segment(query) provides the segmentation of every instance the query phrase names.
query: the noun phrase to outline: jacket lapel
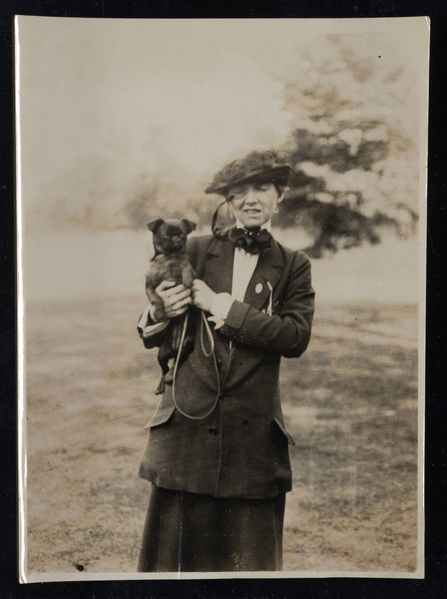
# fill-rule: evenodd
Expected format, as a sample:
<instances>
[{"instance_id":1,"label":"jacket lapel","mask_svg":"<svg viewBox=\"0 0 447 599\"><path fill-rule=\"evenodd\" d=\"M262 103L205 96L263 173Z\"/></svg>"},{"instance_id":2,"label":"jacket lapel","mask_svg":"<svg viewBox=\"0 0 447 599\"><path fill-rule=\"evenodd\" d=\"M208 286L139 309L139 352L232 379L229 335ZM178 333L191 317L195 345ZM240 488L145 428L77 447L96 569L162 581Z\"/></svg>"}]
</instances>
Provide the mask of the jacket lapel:
<instances>
[{"instance_id":1,"label":"jacket lapel","mask_svg":"<svg viewBox=\"0 0 447 599\"><path fill-rule=\"evenodd\" d=\"M217 293L227 292L231 293L232 287L234 252L234 246L230 242L213 239L207 251L207 256L205 266L204 281L211 289Z\"/></svg>"},{"instance_id":2,"label":"jacket lapel","mask_svg":"<svg viewBox=\"0 0 447 599\"><path fill-rule=\"evenodd\" d=\"M284 260L277 242L274 240L271 248L264 254L259 257L257 265L249 284L245 296L244 301L259 310L268 304L269 297L272 289L273 290L281 277L284 266Z\"/></svg>"},{"instance_id":3,"label":"jacket lapel","mask_svg":"<svg viewBox=\"0 0 447 599\"><path fill-rule=\"evenodd\" d=\"M271 292L268 282L273 290L281 277L284 266L284 259L277 242L274 240L271 248L264 254L259 257L258 262L246 292L244 301L259 310L267 303ZM234 253L234 247L232 243L213 239L207 250L204 278L205 283L217 293L227 292L231 293L233 273Z\"/></svg>"},{"instance_id":4,"label":"jacket lapel","mask_svg":"<svg viewBox=\"0 0 447 599\"><path fill-rule=\"evenodd\" d=\"M281 277L284 266L284 259L276 241L273 241L272 247L264 254L260 256L256 267L246 292L244 300L255 308L260 310L268 304L270 293L269 282L273 290ZM203 280L216 293L226 292L231 294L232 288L234 253L234 247L232 243L213 239L208 248L205 260ZM223 337L218 334L215 338L218 344L223 346L228 354L229 347ZM223 366L227 367L226 359Z\"/></svg>"}]
</instances>

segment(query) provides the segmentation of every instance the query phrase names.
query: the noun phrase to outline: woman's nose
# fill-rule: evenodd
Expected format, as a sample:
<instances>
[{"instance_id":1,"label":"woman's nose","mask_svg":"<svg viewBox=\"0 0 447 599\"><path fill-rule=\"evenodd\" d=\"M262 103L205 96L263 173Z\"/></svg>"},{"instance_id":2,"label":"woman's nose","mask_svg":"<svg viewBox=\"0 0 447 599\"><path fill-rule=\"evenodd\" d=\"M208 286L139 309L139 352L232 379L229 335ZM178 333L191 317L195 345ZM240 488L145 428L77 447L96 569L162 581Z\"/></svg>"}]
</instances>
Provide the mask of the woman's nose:
<instances>
[{"instance_id":1,"label":"woman's nose","mask_svg":"<svg viewBox=\"0 0 447 599\"><path fill-rule=\"evenodd\" d=\"M251 189L249 189L245 197L245 203L249 204L253 203L257 203L258 199L255 190Z\"/></svg>"}]
</instances>

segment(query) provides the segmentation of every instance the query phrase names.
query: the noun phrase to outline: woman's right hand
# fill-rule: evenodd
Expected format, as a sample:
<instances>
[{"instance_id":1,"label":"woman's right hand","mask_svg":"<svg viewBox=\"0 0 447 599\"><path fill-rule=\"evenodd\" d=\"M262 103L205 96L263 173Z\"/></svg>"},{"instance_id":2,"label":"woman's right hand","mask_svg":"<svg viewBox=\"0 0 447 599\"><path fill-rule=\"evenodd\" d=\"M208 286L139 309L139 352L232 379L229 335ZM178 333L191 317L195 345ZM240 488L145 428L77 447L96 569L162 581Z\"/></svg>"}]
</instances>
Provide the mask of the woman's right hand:
<instances>
[{"instance_id":1,"label":"woman's right hand","mask_svg":"<svg viewBox=\"0 0 447 599\"><path fill-rule=\"evenodd\" d=\"M183 284L176 285L175 281L163 281L156 289L156 293L162 298L164 305L165 319L171 319L184 313L188 308L188 306L191 302L191 291L189 288L185 288Z\"/></svg>"}]
</instances>

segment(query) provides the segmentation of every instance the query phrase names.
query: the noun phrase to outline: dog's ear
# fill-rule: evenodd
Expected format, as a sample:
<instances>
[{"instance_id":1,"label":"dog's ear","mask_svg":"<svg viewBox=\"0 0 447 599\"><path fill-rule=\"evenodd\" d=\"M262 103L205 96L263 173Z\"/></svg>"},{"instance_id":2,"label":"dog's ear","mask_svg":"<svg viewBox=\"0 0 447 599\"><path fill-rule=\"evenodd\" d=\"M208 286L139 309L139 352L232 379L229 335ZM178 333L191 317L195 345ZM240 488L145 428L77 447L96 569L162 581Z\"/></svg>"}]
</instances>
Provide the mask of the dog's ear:
<instances>
[{"instance_id":1,"label":"dog's ear","mask_svg":"<svg viewBox=\"0 0 447 599\"><path fill-rule=\"evenodd\" d=\"M182 219L181 222L185 229L187 234L188 234L193 231L196 230L197 226L198 225L194 222L187 219Z\"/></svg>"},{"instance_id":2,"label":"dog's ear","mask_svg":"<svg viewBox=\"0 0 447 599\"><path fill-rule=\"evenodd\" d=\"M151 232L156 233L157 231L164 222L165 222L164 219L160 218L158 219L157 219L148 223L147 226L147 227Z\"/></svg>"}]
</instances>

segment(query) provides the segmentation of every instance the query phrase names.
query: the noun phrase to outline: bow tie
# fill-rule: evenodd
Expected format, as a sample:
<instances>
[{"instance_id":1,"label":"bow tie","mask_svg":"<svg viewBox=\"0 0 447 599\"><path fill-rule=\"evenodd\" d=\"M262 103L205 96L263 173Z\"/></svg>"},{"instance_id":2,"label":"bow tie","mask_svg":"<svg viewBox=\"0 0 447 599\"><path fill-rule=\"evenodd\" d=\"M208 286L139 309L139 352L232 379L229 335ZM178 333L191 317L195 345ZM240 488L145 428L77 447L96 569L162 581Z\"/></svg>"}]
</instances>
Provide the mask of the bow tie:
<instances>
[{"instance_id":1,"label":"bow tie","mask_svg":"<svg viewBox=\"0 0 447 599\"><path fill-rule=\"evenodd\" d=\"M253 254L262 254L270 248L272 244L273 238L270 232L266 229L262 229L259 226L248 229L244 229L233 226L228 230L227 239L233 243L237 247L243 248L247 252Z\"/></svg>"}]
</instances>

